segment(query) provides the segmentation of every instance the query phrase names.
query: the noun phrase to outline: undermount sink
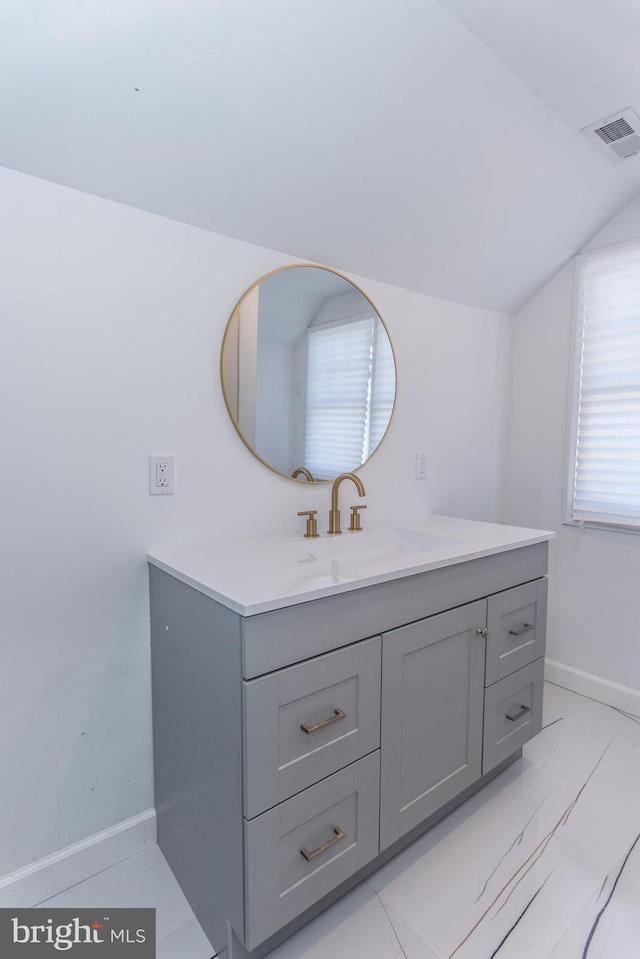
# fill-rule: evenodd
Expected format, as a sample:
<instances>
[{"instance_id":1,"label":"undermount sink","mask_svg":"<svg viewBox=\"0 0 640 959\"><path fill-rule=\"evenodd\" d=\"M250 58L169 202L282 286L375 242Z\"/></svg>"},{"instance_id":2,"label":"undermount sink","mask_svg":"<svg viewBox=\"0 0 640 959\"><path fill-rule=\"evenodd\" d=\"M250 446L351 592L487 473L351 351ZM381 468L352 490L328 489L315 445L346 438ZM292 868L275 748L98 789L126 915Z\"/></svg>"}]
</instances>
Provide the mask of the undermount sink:
<instances>
[{"instance_id":1,"label":"undermount sink","mask_svg":"<svg viewBox=\"0 0 640 959\"><path fill-rule=\"evenodd\" d=\"M408 556L424 554L436 549L443 549L463 543L461 539L405 528L385 528L376 530L346 533L316 540L309 540L308 544L297 546L298 550L306 553L307 559L301 562L311 561L312 557L358 565L384 562Z\"/></svg>"}]
</instances>

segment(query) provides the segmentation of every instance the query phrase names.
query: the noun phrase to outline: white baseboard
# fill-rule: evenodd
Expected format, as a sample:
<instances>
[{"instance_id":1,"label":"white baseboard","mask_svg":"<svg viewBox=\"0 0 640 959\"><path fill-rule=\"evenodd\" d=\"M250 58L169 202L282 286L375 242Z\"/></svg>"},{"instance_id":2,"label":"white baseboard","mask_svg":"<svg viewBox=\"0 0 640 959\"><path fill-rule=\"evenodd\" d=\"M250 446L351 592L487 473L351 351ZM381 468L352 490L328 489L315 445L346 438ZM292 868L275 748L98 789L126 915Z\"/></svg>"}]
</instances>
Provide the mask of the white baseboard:
<instances>
[{"instance_id":1,"label":"white baseboard","mask_svg":"<svg viewBox=\"0 0 640 959\"><path fill-rule=\"evenodd\" d=\"M0 907L8 908L33 907L97 873L126 859L156 842L156 818L155 809L150 809L69 846L12 873L0 878Z\"/></svg>"},{"instance_id":2,"label":"white baseboard","mask_svg":"<svg viewBox=\"0 0 640 959\"><path fill-rule=\"evenodd\" d=\"M590 673L550 659L545 658L545 679L552 683L605 704L640 717L640 691L611 681Z\"/></svg>"}]
</instances>

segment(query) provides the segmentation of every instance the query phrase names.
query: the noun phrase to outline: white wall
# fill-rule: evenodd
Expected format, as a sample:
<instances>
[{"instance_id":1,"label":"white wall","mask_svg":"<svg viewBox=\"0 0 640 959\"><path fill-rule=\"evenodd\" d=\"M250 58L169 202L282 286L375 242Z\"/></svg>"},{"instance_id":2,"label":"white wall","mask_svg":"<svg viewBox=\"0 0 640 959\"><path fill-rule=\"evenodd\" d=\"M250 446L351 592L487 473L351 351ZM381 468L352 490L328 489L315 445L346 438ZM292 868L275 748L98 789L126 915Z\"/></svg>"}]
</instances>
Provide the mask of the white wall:
<instances>
[{"instance_id":1,"label":"white wall","mask_svg":"<svg viewBox=\"0 0 640 959\"><path fill-rule=\"evenodd\" d=\"M292 435L290 411L293 388L292 379L293 349L289 346L260 339L259 346L259 361L256 378L255 417L256 421L255 441L253 445L265 461L287 475L291 474L296 466L303 463L302 457L296 461L292 449Z\"/></svg>"},{"instance_id":2,"label":"white wall","mask_svg":"<svg viewBox=\"0 0 640 959\"><path fill-rule=\"evenodd\" d=\"M239 440L227 415L219 383L219 352L226 322L239 297L260 274L292 261L285 256L0 168L0 286L2 309L0 356L0 412L2 423L0 750L0 876L153 805L152 786L149 648L146 551L168 540L185 543L303 529L295 511L311 507L328 512L330 490L288 482L262 467ZM390 434L361 474L367 489L367 524L428 509L488 520L496 516L509 333L509 318L356 277L385 318L397 352L399 375L397 408ZM176 496L148 497L147 454L176 454ZM428 451L428 481L413 480L415 450Z\"/></svg>"},{"instance_id":3,"label":"white wall","mask_svg":"<svg viewBox=\"0 0 640 959\"><path fill-rule=\"evenodd\" d=\"M549 611L548 654L554 661L640 691L640 535L563 526L563 483L571 343L573 279L573 261L544 286L519 313L514 324L509 457L505 519L510 522L556 530L557 538L552 544ZM640 237L640 200L636 200L606 226L584 249L596 249Z\"/></svg>"}]
</instances>

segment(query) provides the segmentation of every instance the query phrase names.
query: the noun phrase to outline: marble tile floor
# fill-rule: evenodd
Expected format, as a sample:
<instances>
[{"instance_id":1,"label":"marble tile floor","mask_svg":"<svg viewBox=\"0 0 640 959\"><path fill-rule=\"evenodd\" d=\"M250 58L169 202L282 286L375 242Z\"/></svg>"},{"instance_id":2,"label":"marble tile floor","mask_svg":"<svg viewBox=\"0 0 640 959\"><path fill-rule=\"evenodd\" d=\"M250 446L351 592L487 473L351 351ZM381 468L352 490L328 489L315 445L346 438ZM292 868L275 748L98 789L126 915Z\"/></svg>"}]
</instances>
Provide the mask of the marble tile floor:
<instances>
[{"instance_id":1,"label":"marble tile floor","mask_svg":"<svg viewBox=\"0 0 640 959\"><path fill-rule=\"evenodd\" d=\"M273 959L494 959L640 959L640 719L546 683L544 729L524 750L523 759L271 954ZM157 910L157 959L211 959L212 951L157 846L151 848L47 900L48 906L155 906Z\"/></svg>"}]
</instances>

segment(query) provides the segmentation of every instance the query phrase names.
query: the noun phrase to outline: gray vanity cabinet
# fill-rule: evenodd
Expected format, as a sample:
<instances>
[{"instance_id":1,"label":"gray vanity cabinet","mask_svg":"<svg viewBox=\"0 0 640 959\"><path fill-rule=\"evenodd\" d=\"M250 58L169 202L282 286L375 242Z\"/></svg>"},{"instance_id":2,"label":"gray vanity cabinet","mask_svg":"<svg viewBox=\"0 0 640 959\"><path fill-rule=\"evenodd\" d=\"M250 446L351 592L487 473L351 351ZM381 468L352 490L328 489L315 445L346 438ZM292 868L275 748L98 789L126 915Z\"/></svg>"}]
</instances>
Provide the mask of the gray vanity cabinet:
<instances>
[{"instance_id":1,"label":"gray vanity cabinet","mask_svg":"<svg viewBox=\"0 0 640 959\"><path fill-rule=\"evenodd\" d=\"M259 959L310 918L518 758L522 745L541 728L546 597L547 543L539 543L245 617L178 576L150 566L155 783L158 842L214 949L225 959Z\"/></svg>"},{"instance_id":2,"label":"gray vanity cabinet","mask_svg":"<svg viewBox=\"0 0 640 959\"><path fill-rule=\"evenodd\" d=\"M383 634L380 846L382 851L420 823L481 776L482 765L482 737L485 661L485 643L482 635L486 622L486 602L482 600Z\"/></svg>"}]
</instances>

